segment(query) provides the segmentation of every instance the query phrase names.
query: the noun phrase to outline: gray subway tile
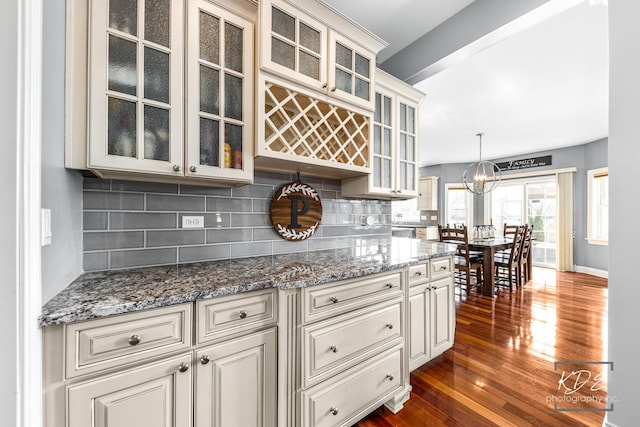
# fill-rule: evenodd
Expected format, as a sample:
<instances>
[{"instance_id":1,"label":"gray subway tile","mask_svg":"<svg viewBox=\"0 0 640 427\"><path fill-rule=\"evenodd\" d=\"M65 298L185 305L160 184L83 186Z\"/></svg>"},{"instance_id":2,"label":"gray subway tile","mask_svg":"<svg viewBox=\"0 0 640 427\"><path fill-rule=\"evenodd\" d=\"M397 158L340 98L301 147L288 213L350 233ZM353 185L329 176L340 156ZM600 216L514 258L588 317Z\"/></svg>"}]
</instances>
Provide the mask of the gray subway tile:
<instances>
[{"instance_id":1,"label":"gray subway tile","mask_svg":"<svg viewBox=\"0 0 640 427\"><path fill-rule=\"evenodd\" d=\"M329 200L333 200L337 199L337 192L332 190L321 190L319 193L324 206L324 203Z\"/></svg>"},{"instance_id":2,"label":"gray subway tile","mask_svg":"<svg viewBox=\"0 0 640 427\"><path fill-rule=\"evenodd\" d=\"M83 177L83 189L102 190L110 190L111 180L107 180L98 178L90 177Z\"/></svg>"},{"instance_id":3,"label":"gray subway tile","mask_svg":"<svg viewBox=\"0 0 640 427\"><path fill-rule=\"evenodd\" d=\"M208 187L202 186L184 185L180 184L180 194L197 195L220 196L231 196L231 189L229 188Z\"/></svg>"},{"instance_id":4,"label":"gray subway tile","mask_svg":"<svg viewBox=\"0 0 640 427\"><path fill-rule=\"evenodd\" d=\"M322 182L322 188L323 190L327 190L340 191L342 187L342 185L341 180L333 179L328 179L324 178Z\"/></svg>"},{"instance_id":5,"label":"gray subway tile","mask_svg":"<svg viewBox=\"0 0 640 427\"><path fill-rule=\"evenodd\" d=\"M273 254L279 254L301 252L306 252L308 249L308 240L298 241L289 241L283 239L273 242Z\"/></svg>"},{"instance_id":6,"label":"gray subway tile","mask_svg":"<svg viewBox=\"0 0 640 427\"><path fill-rule=\"evenodd\" d=\"M87 232L83 233L83 247L85 251L111 249L136 248L142 248L144 245L144 231L129 231L127 232Z\"/></svg>"},{"instance_id":7,"label":"gray subway tile","mask_svg":"<svg viewBox=\"0 0 640 427\"><path fill-rule=\"evenodd\" d=\"M335 249L337 240L336 238L315 238L316 237L309 239L308 244L308 249L311 251L318 250Z\"/></svg>"},{"instance_id":8,"label":"gray subway tile","mask_svg":"<svg viewBox=\"0 0 640 427\"><path fill-rule=\"evenodd\" d=\"M213 229L207 230L206 237L206 244L215 243L238 242L247 241L251 241L253 236L252 229L248 228L227 228L223 229Z\"/></svg>"},{"instance_id":9,"label":"gray subway tile","mask_svg":"<svg viewBox=\"0 0 640 427\"><path fill-rule=\"evenodd\" d=\"M193 212L189 213L185 212L179 214L178 220L181 227L183 216L204 216L204 228L225 228L230 226L230 213L211 213Z\"/></svg>"},{"instance_id":10,"label":"gray subway tile","mask_svg":"<svg viewBox=\"0 0 640 427\"><path fill-rule=\"evenodd\" d=\"M178 184L157 183L151 182L134 181L116 180L112 180L112 190L117 191L122 191L158 193L168 193L177 194L178 190Z\"/></svg>"},{"instance_id":11,"label":"gray subway tile","mask_svg":"<svg viewBox=\"0 0 640 427\"><path fill-rule=\"evenodd\" d=\"M231 215L231 227L251 227L270 226L271 222L268 214L264 213L249 214L235 213Z\"/></svg>"},{"instance_id":12,"label":"gray subway tile","mask_svg":"<svg viewBox=\"0 0 640 427\"><path fill-rule=\"evenodd\" d=\"M106 270L109 268L108 261L108 252L85 252L83 255L83 271L93 271Z\"/></svg>"},{"instance_id":13,"label":"gray subway tile","mask_svg":"<svg viewBox=\"0 0 640 427\"><path fill-rule=\"evenodd\" d=\"M157 249L128 250L124 251L111 251L111 269L136 267L156 265L175 264L177 259L177 248L161 248Z\"/></svg>"},{"instance_id":14,"label":"gray subway tile","mask_svg":"<svg viewBox=\"0 0 640 427\"><path fill-rule=\"evenodd\" d=\"M248 199L219 198L215 197L208 197L206 201L206 210L209 212L251 212L253 207L252 200Z\"/></svg>"},{"instance_id":15,"label":"gray subway tile","mask_svg":"<svg viewBox=\"0 0 640 427\"><path fill-rule=\"evenodd\" d=\"M324 225L336 225L337 223L337 215L334 213L325 213L323 209L323 213L321 221L321 226Z\"/></svg>"},{"instance_id":16,"label":"gray subway tile","mask_svg":"<svg viewBox=\"0 0 640 427\"><path fill-rule=\"evenodd\" d=\"M178 230L147 231L146 247L171 246L203 244L204 242L205 232L203 229L191 230L185 230L182 229Z\"/></svg>"},{"instance_id":17,"label":"gray subway tile","mask_svg":"<svg viewBox=\"0 0 640 427\"><path fill-rule=\"evenodd\" d=\"M274 191L273 186L261 185L249 185L245 186L239 187L232 189L232 197L241 197L264 198L272 199Z\"/></svg>"},{"instance_id":18,"label":"gray subway tile","mask_svg":"<svg viewBox=\"0 0 640 427\"><path fill-rule=\"evenodd\" d=\"M322 233L323 237L344 236L348 235L349 233L349 227L347 226L321 226L322 230Z\"/></svg>"},{"instance_id":19,"label":"gray subway tile","mask_svg":"<svg viewBox=\"0 0 640 427\"><path fill-rule=\"evenodd\" d=\"M285 183L293 181L293 175L289 173L278 173L262 171L254 171L254 183L257 184L280 186Z\"/></svg>"},{"instance_id":20,"label":"gray subway tile","mask_svg":"<svg viewBox=\"0 0 640 427\"><path fill-rule=\"evenodd\" d=\"M274 240L282 238L278 235L273 227L265 227L263 228L253 228L253 240L255 241Z\"/></svg>"},{"instance_id":21,"label":"gray subway tile","mask_svg":"<svg viewBox=\"0 0 640 427\"><path fill-rule=\"evenodd\" d=\"M254 199L253 202L253 212L270 212L271 208L271 200L269 199Z\"/></svg>"},{"instance_id":22,"label":"gray subway tile","mask_svg":"<svg viewBox=\"0 0 640 427\"><path fill-rule=\"evenodd\" d=\"M189 262L206 261L213 260L230 259L230 245L226 244L221 245L209 245L197 246L179 247L179 262L184 263Z\"/></svg>"},{"instance_id":23,"label":"gray subway tile","mask_svg":"<svg viewBox=\"0 0 640 427\"><path fill-rule=\"evenodd\" d=\"M272 254L272 246L271 242L253 242L249 243L239 243L231 244L231 258L270 255Z\"/></svg>"},{"instance_id":24,"label":"gray subway tile","mask_svg":"<svg viewBox=\"0 0 640 427\"><path fill-rule=\"evenodd\" d=\"M176 228L176 213L138 212L110 212L110 229L114 230L127 229L159 229Z\"/></svg>"},{"instance_id":25,"label":"gray subway tile","mask_svg":"<svg viewBox=\"0 0 640 427\"><path fill-rule=\"evenodd\" d=\"M205 197L173 195L146 194L147 199L146 211L205 211Z\"/></svg>"},{"instance_id":26,"label":"gray subway tile","mask_svg":"<svg viewBox=\"0 0 640 427\"><path fill-rule=\"evenodd\" d=\"M83 201L84 209L93 210L144 210L144 194L112 192L90 191L83 191Z\"/></svg>"},{"instance_id":27,"label":"gray subway tile","mask_svg":"<svg viewBox=\"0 0 640 427\"><path fill-rule=\"evenodd\" d=\"M83 212L83 230L107 230L108 226L108 212Z\"/></svg>"}]
</instances>

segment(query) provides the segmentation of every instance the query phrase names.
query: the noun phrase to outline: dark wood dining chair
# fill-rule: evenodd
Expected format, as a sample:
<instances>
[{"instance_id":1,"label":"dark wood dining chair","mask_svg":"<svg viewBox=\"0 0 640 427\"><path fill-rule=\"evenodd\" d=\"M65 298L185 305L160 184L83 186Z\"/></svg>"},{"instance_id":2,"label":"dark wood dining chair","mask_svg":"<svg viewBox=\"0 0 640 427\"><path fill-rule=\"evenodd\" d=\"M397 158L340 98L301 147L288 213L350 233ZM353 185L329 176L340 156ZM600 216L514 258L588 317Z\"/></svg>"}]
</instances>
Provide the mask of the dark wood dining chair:
<instances>
[{"instance_id":1,"label":"dark wood dining chair","mask_svg":"<svg viewBox=\"0 0 640 427\"><path fill-rule=\"evenodd\" d=\"M518 267L518 273L520 280L521 284L527 283L531 279L530 274L530 269L528 263L529 263L530 253L532 249L532 245L533 225L525 225L525 227L522 245L522 249L520 255L520 259Z\"/></svg>"},{"instance_id":2,"label":"dark wood dining chair","mask_svg":"<svg viewBox=\"0 0 640 427\"><path fill-rule=\"evenodd\" d=\"M510 224L504 223L503 228L503 235L505 238L509 237L513 237L516 233L521 225Z\"/></svg>"},{"instance_id":3,"label":"dark wood dining chair","mask_svg":"<svg viewBox=\"0 0 640 427\"><path fill-rule=\"evenodd\" d=\"M497 253L494 258L495 272L495 285L498 286L508 287L510 292L512 292L514 287L519 287L521 282L519 275L520 270L519 267L521 259L520 255L521 255L525 231L525 226L519 226L516 232L513 236L513 243L509 252Z\"/></svg>"},{"instance_id":4,"label":"dark wood dining chair","mask_svg":"<svg viewBox=\"0 0 640 427\"><path fill-rule=\"evenodd\" d=\"M438 225L439 235L440 242L455 244L457 245L457 250L454 256L455 270L455 274L454 279L455 283L461 287L464 285L468 295L472 286L480 286L482 283L482 269L483 263L482 256L472 255L469 250L468 231L466 226L446 226ZM472 278L475 278L475 283L472 283Z\"/></svg>"}]
</instances>

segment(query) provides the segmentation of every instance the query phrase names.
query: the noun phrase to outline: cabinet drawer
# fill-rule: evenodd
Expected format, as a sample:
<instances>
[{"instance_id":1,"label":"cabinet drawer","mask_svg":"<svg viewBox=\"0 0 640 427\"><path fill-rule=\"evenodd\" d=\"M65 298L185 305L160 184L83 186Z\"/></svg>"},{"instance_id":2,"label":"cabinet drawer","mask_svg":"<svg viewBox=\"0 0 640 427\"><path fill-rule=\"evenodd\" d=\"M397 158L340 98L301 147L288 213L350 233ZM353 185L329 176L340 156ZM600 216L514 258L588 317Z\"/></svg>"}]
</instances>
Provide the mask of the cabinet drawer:
<instances>
[{"instance_id":1,"label":"cabinet drawer","mask_svg":"<svg viewBox=\"0 0 640 427\"><path fill-rule=\"evenodd\" d=\"M206 300L197 301L197 343L208 342L224 336L275 323L277 316L276 304L274 303L275 295L275 289L268 289Z\"/></svg>"},{"instance_id":2,"label":"cabinet drawer","mask_svg":"<svg viewBox=\"0 0 640 427\"><path fill-rule=\"evenodd\" d=\"M65 329L66 351L66 377L69 378L121 365L175 351L189 348L191 344L191 334L192 304L177 306L134 313L66 325Z\"/></svg>"},{"instance_id":3,"label":"cabinet drawer","mask_svg":"<svg viewBox=\"0 0 640 427\"><path fill-rule=\"evenodd\" d=\"M416 228L415 231L416 238L421 239L426 239L427 237L427 229L425 228Z\"/></svg>"},{"instance_id":4,"label":"cabinet drawer","mask_svg":"<svg viewBox=\"0 0 640 427\"><path fill-rule=\"evenodd\" d=\"M431 279L436 279L441 277L445 277L451 274L453 270L452 265L451 257L447 257L445 258L439 258L431 260Z\"/></svg>"},{"instance_id":5,"label":"cabinet drawer","mask_svg":"<svg viewBox=\"0 0 640 427\"><path fill-rule=\"evenodd\" d=\"M303 327L303 334L304 388L335 374L335 370L343 370L369 358L380 350L381 346L401 339L403 335L402 308L402 300L398 299L391 305L386 304L329 319L312 325Z\"/></svg>"},{"instance_id":6,"label":"cabinet drawer","mask_svg":"<svg viewBox=\"0 0 640 427\"><path fill-rule=\"evenodd\" d=\"M402 271L370 276L358 279L310 287L303 289L303 307L304 313L303 318L305 322L322 319L327 316L354 310L369 303L381 300L386 300L402 292Z\"/></svg>"},{"instance_id":7,"label":"cabinet drawer","mask_svg":"<svg viewBox=\"0 0 640 427\"><path fill-rule=\"evenodd\" d=\"M411 286L416 284L420 284L428 281L429 277L428 263L425 263L417 265L411 266L409 269L409 285Z\"/></svg>"},{"instance_id":8,"label":"cabinet drawer","mask_svg":"<svg viewBox=\"0 0 640 427\"><path fill-rule=\"evenodd\" d=\"M309 427L338 426L349 425L384 402L402 386L402 357L403 351L401 347L395 348L349 370L321 384L302 393L302 424Z\"/></svg>"}]
</instances>

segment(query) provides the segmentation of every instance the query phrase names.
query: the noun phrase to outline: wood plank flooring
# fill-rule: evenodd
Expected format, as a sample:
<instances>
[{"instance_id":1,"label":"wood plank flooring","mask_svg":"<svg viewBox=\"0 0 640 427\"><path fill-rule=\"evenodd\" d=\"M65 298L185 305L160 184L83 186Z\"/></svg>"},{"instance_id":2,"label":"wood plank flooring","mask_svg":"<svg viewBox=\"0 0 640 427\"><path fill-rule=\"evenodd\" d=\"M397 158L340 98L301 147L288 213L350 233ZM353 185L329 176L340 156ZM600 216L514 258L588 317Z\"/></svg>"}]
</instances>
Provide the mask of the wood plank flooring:
<instances>
[{"instance_id":1,"label":"wood plank flooring","mask_svg":"<svg viewBox=\"0 0 640 427\"><path fill-rule=\"evenodd\" d=\"M607 365L568 363L554 366L554 362L593 362L605 360L607 341L607 280L586 274L557 272L549 269L534 268L532 280L512 293L502 290L495 299L472 292L469 296L457 297L457 323L454 347L411 373L412 396L400 412L395 415L382 406L356 425L360 427L479 426L601 426L604 418L603 409L609 407L605 401Z\"/></svg>"}]
</instances>

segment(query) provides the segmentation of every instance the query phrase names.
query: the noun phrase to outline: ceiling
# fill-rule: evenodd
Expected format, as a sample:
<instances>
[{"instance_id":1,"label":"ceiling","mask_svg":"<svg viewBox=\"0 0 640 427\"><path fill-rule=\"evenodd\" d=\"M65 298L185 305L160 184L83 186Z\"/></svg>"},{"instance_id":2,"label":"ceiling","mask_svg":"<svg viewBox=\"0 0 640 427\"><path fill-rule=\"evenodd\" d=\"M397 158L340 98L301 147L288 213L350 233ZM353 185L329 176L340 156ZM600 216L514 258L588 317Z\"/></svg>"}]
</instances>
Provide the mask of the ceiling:
<instances>
[{"instance_id":1,"label":"ceiling","mask_svg":"<svg viewBox=\"0 0 640 427\"><path fill-rule=\"evenodd\" d=\"M499 159L591 142L608 136L608 42L607 7L600 1L588 0L559 12L463 59L454 61L444 69L413 85L427 95L420 108L420 166L450 163L467 163L477 160L479 153L478 133L483 132L483 159ZM329 5L390 43L378 57L378 63L383 62L472 3L468 0L395 0L391 2L379 0L323 0Z\"/></svg>"}]
</instances>

